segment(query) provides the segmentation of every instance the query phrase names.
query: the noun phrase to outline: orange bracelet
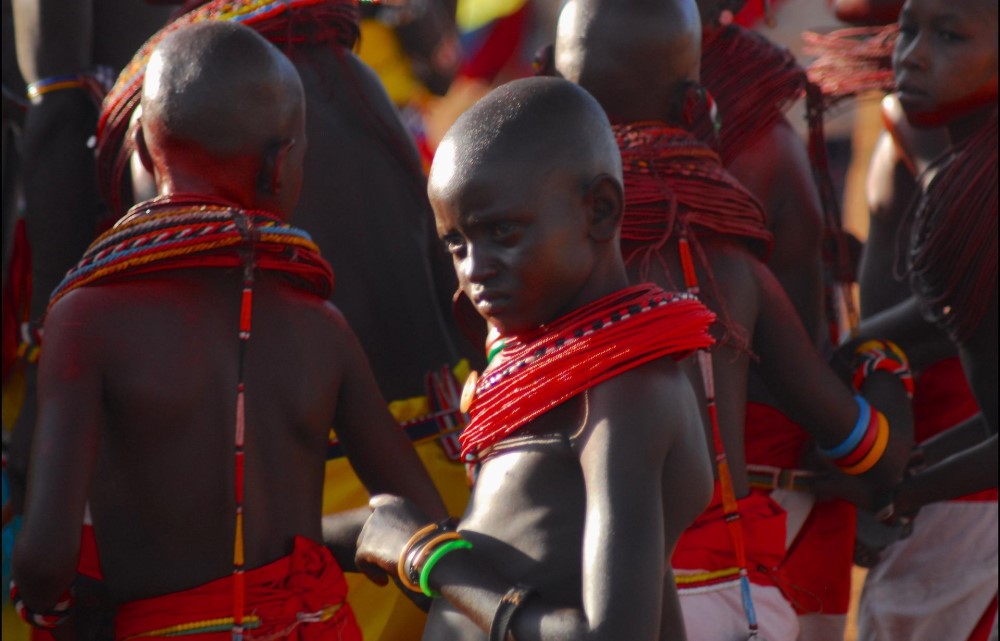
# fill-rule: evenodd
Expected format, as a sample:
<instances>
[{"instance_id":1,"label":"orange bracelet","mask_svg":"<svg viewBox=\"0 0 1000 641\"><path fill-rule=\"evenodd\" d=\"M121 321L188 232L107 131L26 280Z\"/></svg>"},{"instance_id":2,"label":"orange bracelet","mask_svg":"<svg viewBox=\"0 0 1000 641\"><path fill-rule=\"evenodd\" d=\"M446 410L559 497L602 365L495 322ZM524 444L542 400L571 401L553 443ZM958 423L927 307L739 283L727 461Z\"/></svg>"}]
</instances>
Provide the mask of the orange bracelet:
<instances>
[{"instance_id":1,"label":"orange bracelet","mask_svg":"<svg viewBox=\"0 0 1000 641\"><path fill-rule=\"evenodd\" d=\"M438 523L431 523L419 529L408 541L402 550L397 566L397 574L402 584L409 589L416 592L420 592L420 586L409 580L406 574L405 567L405 561L410 552L410 548L423 538L441 527Z\"/></svg>"},{"instance_id":2,"label":"orange bracelet","mask_svg":"<svg viewBox=\"0 0 1000 641\"><path fill-rule=\"evenodd\" d=\"M855 464L841 469L844 474L855 476L860 475L868 471L876 465L886 450L889 441L890 433L888 422L884 415L876 410L878 425L878 432L874 442L870 451L862 460Z\"/></svg>"},{"instance_id":3,"label":"orange bracelet","mask_svg":"<svg viewBox=\"0 0 1000 641\"><path fill-rule=\"evenodd\" d=\"M457 540L462 538L460 534L456 531L446 531L430 539L422 548L411 565L411 569L419 574L421 568L428 558L440 544L453 540Z\"/></svg>"}]
</instances>

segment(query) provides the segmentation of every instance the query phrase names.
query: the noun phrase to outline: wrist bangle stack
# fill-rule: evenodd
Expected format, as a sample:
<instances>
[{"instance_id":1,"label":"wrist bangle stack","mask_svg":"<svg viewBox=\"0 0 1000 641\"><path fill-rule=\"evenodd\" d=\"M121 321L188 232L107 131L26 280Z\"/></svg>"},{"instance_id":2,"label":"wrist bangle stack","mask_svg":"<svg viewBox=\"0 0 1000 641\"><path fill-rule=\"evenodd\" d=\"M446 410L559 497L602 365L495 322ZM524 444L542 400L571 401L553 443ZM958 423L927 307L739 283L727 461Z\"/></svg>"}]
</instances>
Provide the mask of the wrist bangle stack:
<instances>
[{"instance_id":1,"label":"wrist bangle stack","mask_svg":"<svg viewBox=\"0 0 1000 641\"><path fill-rule=\"evenodd\" d=\"M855 425L848 437L836 447L827 449L820 449L820 453L831 460L847 475L860 475L872 469L882 457L888 445L890 433L887 419L882 413L872 407L860 396L854 396L859 408L859 415Z\"/></svg>"},{"instance_id":2,"label":"wrist bangle stack","mask_svg":"<svg viewBox=\"0 0 1000 641\"><path fill-rule=\"evenodd\" d=\"M404 547L397 566L397 572L401 583L409 590L422 593L429 597L440 597L439 593L433 591L429 584L430 573L435 565L447 554L458 549L471 549L473 545L452 529L449 522L429 524L419 529L410 539Z\"/></svg>"},{"instance_id":3,"label":"wrist bangle stack","mask_svg":"<svg viewBox=\"0 0 1000 641\"><path fill-rule=\"evenodd\" d=\"M421 568L420 573L419 583L421 590L426 596L438 599L441 595L430 588L429 579L431 571L442 558L449 553L461 549L471 549L472 545L469 541L459 538L443 544L434 549Z\"/></svg>"},{"instance_id":4,"label":"wrist bangle stack","mask_svg":"<svg viewBox=\"0 0 1000 641\"><path fill-rule=\"evenodd\" d=\"M511 622L516 613L528 598L533 595L534 590L522 584L517 584L506 592L502 598L494 615L489 634L489 641L506 641Z\"/></svg>"},{"instance_id":5,"label":"wrist bangle stack","mask_svg":"<svg viewBox=\"0 0 1000 641\"><path fill-rule=\"evenodd\" d=\"M34 612L28 609L25 604L15 581L11 579L10 586L10 600L20 618L27 623L37 628L48 630L57 628L66 622L72 613L72 609L75 604L75 598L72 588L68 589L59 599L52 609L45 612Z\"/></svg>"},{"instance_id":6,"label":"wrist bangle stack","mask_svg":"<svg viewBox=\"0 0 1000 641\"><path fill-rule=\"evenodd\" d=\"M861 344L855 352L853 382L855 389L860 389L867 377L876 371L885 371L897 376L903 384L911 400L915 388L908 360L904 352L894 343L890 341L870 340Z\"/></svg>"}]
</instances>

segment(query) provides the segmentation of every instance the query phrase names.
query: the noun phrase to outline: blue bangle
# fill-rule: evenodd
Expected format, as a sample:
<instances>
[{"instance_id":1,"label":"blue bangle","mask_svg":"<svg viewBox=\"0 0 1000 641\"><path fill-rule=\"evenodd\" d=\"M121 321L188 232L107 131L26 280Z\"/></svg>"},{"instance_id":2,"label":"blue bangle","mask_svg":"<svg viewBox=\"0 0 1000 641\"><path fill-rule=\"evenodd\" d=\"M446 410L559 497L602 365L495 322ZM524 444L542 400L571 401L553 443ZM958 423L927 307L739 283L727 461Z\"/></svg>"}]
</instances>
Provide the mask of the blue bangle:
<instances>
[{"instance_id":1,"label":"blue bangle","mask_svg":"<svg viewBox=\"0 0 1000 641\"><path fill-rule=\"evenodd\" d=\"M854 398L859 408L859 415L856 423L852 431L846 439L839 445L830 449L824 449L820 448L820 453L825 457L834 459L842 457L851 452L861 441L867 430L871 417L871 408L868 402L860 395L855 395Z\"/></svg>"}]
</instances>

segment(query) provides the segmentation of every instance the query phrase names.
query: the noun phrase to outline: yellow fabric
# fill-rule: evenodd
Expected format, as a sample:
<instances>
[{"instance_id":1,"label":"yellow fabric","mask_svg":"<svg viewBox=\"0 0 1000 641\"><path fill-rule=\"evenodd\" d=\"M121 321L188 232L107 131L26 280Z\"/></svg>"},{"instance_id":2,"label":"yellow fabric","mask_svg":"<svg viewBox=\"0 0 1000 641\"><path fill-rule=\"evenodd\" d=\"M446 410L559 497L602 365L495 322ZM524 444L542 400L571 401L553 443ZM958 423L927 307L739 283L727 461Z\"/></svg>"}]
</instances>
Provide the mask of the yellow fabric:
<instances>
[{"instance_id":1,"label":"yellow fabric","mask_svg":"<svg viewBox=\"0 0 1000 641\"><path fill-rule=\"evenodd\" d=\"M360 574L350 573L345 575L349 586L348 599L363 633L364 641L420 641L427 616L402 594L393 583L383 588L377 586ZM415 448L452 516L462 515L470 496L464 464L450 461L436 440L416 444ZM327 462L323 503L324 515L367 505L368 495L351 468L346 457ZM391 402L388 408L398 423L429 414L430 409L428 399L424 396ZM470 366L464 361L452 370L461 384L468 375Z\"/></svg>"},{"instance_id":2,"label":"yellow fabric","mask_svg":"<svg viewBox=\"0 0 1000 641\"><path fill-rule=\"evenodd\" d=\"M13 429L23 404L25 393L25 381L22 363L16 363L6 383L2 388L2 421L3 429L9 432Z\"/></svg>"},{"instance_id":3,"label":"yellow fabric","mask_svg":"<svg viewBox=\"0 0 1000 641\"><path fill-rule=\"evenodd\" d=\"M360 22L361 33L357 54L361 60L373 69L381 80L392 102L398 106L409 104L425 91L422 85L413 72L411 63L392 28L376 20L367 19Z\"/></svg>"},{"instance_id":4,"label":"yellow fabric","mask_svg":"<svg viewBox=\"0 0 1000 641\"><path fill-rule=\"evenodd\" d=\"M20 619L12 605L8 603L4 603L2 609L2 637L4 641L29 641L31 637L31 627Z\"/></svg>"},{"instance_id":5,"label":"yellow fabric","mask_svg":"<svg viewBox=\"0 0 1000 641\"><path fill-rule=\"evenodd\" d=\"M460 30L467 33L482 27L491 22L505 17L519 10L525 5L527 0L459 0L456 12L456 22Z\"/></svg>"}]
</instances>

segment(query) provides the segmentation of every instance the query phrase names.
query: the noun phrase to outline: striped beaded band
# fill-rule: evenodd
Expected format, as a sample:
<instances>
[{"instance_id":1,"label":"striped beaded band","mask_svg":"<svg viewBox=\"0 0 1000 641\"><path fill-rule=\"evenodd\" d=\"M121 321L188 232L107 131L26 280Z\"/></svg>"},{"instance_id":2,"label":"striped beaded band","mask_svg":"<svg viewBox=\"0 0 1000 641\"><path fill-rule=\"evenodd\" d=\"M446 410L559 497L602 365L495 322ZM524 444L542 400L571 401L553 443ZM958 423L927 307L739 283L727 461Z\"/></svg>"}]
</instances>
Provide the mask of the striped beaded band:
<instances>
[{"instance_id":1,"label":"striped beaded band","mask_svg":"<svg viewBox=\"0 0 1000 641\"><path fill-rule=\"evenodd\" d=\"M233 617L222 617L210 619L174 625L126 637L125 641L133 639L163 637L178 637L203 634L215 632L224 632L230 630L233 624ZM243 621L243 629L254 629L260 627L261 621L257 615L247 615Z\"/></svg>"},{"instance_id":2,"label":"striped beaded band","mask_svg":"<svg viewBox=\"0 0 1000 641\"><path fill-rule=\"evenodd\" d=\"M38 104L44 95L64 90L79 89L84 90L95 102L99 106L107 93L114 78L110 69L105 67L101 67L95 71L53 75L30 83L26 86L26 96L32 104Z\"/></svg>"},{"instance_id":3,"label":"striped beaded band","mask_svg":"<svg viewBox=\"0 0 1000 641\"><path fill-rule=\"evenodd\" d=\"M848 454L856 448L863 438L870 423L872 410L871 406L864 398L856 394L854 398L859 408L859 414L856 423L848 437L840 444L833 448L826 449L820 448L820 453L827 458L838 459Z\"/></svg>"},{"instance_id":4,"label":"striped beaded band","mask_svg":"<svg viewBox=\"0 0 1000 641\"><path fill-rule=\"evenodd\" d=\"M888 445L890 433L888 422L883 414L876 411L875 416L876 420L872 421L876 426L877 432L870 450L856 463L849 465L846 463L836 462L843 473L850 475L860 475L870 470L880 460Z\"/></svg>"},{"instance_id":5,"label":"striped beaded band","mask_svg":"<svg viewBox=\"0 0 1000 641\"><path fill-rule=\"evenodd\" d=\"M27 623L37 628L51 630L60 626L68 620L75 602L75 597L72 588L66 590L51 610L44 612L34 612L26 607L17 584L14 580L10 580L10 600L20 618Z\"/></svg>"},{"instance_id":6,"label":"striped beaded band","mask_svg":"<svg viewBox=\"0 0 1000 641\"><path fill-rule=\"evenodd\" d=\"M872 340L863 343L856 349L854 358L855 372L853 378L853 384L856 389L860 389L866 378L876 371L884 371L896 375L901 381L906 389L909 398L913 399L914 383L908 360L905 354L896 344L890 341Z\"/></svg>"}]
</instances>

